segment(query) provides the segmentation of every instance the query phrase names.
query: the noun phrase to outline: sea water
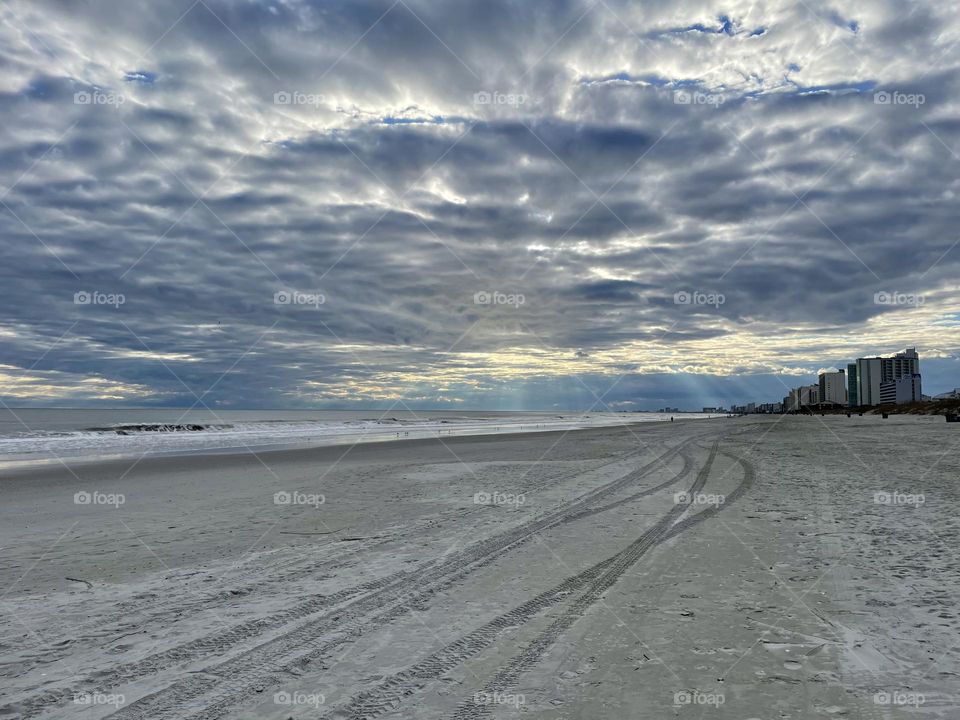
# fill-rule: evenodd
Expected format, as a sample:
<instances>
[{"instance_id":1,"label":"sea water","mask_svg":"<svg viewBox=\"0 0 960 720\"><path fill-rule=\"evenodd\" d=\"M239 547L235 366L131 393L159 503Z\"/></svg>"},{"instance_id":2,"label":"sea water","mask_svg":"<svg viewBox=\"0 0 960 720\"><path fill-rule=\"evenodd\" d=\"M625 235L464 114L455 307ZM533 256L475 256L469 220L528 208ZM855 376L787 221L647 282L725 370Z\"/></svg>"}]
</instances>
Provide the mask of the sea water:
<instances>
[{"instance_id":1,"label":"sea water","mask_svg":"<svg viewBox=\"0 0 960 720\"><path fill-rule=\"evenodd\" d=\"M373 410L298 410L140 409L0 409L0 462L47 461L172 453L257 450L275 447L322 445L464 435L567 430L670 420L670 414L650 413L525 412ZM677 417L692 418L709 417L698 413L687 413Z\"/></svg>"}]
</instances>

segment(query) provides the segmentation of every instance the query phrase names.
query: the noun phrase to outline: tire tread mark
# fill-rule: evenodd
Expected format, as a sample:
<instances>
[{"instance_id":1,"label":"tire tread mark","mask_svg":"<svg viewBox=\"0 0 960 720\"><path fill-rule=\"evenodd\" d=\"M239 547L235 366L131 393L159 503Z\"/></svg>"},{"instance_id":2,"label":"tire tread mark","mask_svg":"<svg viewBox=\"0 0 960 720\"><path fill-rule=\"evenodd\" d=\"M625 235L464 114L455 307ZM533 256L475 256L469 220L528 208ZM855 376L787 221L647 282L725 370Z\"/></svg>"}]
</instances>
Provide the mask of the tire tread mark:
<instances>
[{"instance_id":1,"label":"tire tread mark","mask_svg":"<svg viewBox=\"0 0 960 720\"><path fill-rule=\"evenodd\" d=\"M671 539L720 512L722 506L712 506L706 510L694 514L667 528L644 547L645 534L629 548L616 556L617 562L605 570L577 600L518 654L511 659L483 688L485 693L502 692L516 685L522 673L540 661L547 650L592 606L647 549ZM739 462L744 469L744 477L736 489L725 498L724 508L735 502L751 488L755 480L755 469L752 463L727 451L720 451L723 455ZM451 715L449 720L476 720L490 715L490 706L476 702L476 695L461 703ZM695 493L700 491L705 483L718 448L716 443L704 468L690 492ZM368 718L373 716L368 714L360 717Z\"/></svg>"},{"instance_id":2,"label":"tire tread mark","mask_svg":"<svg viewBox=\"0 0 960 720\"><path fill-rule=\"evenodd\" d=\"M603 586L603 590L630 567L649 546L670 529L672 522L686 510L686 506L676 506L625 549L614 555L573 576L443 648L416 665L391 677L377 687L355 696L344 712L353 720L370 720L394 708L425 680L434 680L493 644L505 630L528 622L548 608L560 602L569 600L569 595L589 584L593 584L575 604L595 590L611 570L617 571L615 577ZM687 474L692 466L692 458L685 454L684 467L680 474L654 487L605 506L580 513L577 517L585 517L663 489ZM704 467L700 471L690 492L697 492L704 485L717 451L715 443Z\"/></svg>"},{"instance_id":3,"label":"tire tread mark","mask_svg":"<svg viewBox=\"0 0 960 720\"><path fill-rule=\"evenodd\" d=\"M279 684L288 673L335 648L363 630L386 623L408 612L411 605L426 602L434 595L477 569L500 559L504 551L510 551L528 541L541 531L576 519L589 505L618 492L665 465L709 432L692 435L643 466L550 511L529 522L480 541L450 556L426 572L408 571L395 581L336 610L336 615L326 614L213 667L207 668L205 677L196 675L182 679L119 710L110 717L119 718L184 718L183 705L212 692L215 697L204 707L196 710L195 718L218 718L252 692L252 685Z\"/></svg>"}]
</instances>

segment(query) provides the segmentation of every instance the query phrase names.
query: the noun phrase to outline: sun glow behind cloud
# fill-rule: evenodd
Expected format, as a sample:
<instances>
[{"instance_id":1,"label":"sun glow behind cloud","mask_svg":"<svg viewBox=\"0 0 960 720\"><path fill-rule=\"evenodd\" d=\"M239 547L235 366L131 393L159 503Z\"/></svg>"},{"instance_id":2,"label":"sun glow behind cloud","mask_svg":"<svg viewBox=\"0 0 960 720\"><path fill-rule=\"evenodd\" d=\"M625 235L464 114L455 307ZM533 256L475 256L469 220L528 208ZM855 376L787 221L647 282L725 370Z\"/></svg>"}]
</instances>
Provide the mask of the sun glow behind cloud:
<instances>
[{"instance_id":1,"label":"sun glow behind cloud","mask_svg":"<svg viewBox=\"0 0 960 720\"><path fill-rule=\"evenodd\" d=\"M57 3L15 0L3 6L2 150L9 212L0 215L3 237L2 397L26 401L101 399L182 403L213 386L208 402L259 405L396 401L483 404L486 393L558 402L529 388L618 387L607 400L618 408L695 388L732 388L754 375L805 375L832 363L916 345L934 367L949 368L957 356L957 171L957 18L933 5L876 2L836 13L819 4L733 2L718 18L715 7L698 1L647 8L624 2L575 4L547 19L530 3L370 5L292 1L272 6L214 1L185 13L162 4L93 2L73 13ZM73 303L79 290L125 296L117 306ZM884 292L923 297L918 308L876 302ZM724 298L701 306L675 302L678 292ZM524 298L522 303L476 302L484 292ZM915 101L875 102L876 90Z\"/></svg>"}]
</instances>

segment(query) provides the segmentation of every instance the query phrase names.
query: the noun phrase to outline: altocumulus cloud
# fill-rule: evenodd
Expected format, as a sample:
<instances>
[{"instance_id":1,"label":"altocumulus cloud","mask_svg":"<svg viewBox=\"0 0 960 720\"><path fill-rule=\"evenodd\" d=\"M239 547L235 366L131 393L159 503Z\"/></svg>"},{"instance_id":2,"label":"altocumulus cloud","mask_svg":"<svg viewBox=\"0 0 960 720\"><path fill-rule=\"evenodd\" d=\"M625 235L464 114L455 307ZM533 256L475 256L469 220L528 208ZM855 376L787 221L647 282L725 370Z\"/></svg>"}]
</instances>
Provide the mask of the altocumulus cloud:
<instances>
[{"instance_id":1,"label":"altocumulus cloud","mask_svg":"<svg viewBox=\"0 0 960 720\"><path fill-rule=\"evenodd\" d=\"M85 402L278 406L377 405L618 408L783 395L779 374L799 376L856 356L915 344L928 356L926 387L950 386L958 349L958 76L960 20L936 3L870 2L838 9L830 3L672 3L395 2L240 1L87 3L12 0L2 5L0 252L0 396L7 404ZM876 302L883 292L921 296L921 303Z\"/></svg>"}]
</instances>

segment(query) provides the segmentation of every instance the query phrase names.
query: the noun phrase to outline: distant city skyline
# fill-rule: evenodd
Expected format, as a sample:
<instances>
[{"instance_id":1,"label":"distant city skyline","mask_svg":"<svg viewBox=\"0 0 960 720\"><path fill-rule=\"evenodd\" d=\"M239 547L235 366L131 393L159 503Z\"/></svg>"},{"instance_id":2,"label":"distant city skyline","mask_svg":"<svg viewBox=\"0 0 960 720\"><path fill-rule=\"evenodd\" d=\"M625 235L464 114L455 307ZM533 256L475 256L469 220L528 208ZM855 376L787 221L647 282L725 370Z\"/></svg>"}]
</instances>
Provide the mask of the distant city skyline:
<instances>
[{"instance_id":1,"label":"distant city skyline","mask_svg":"<svg viewBox=\"0 0 960 720\"><path fill-rule=\"evenodd\" d=\"M817 382L787 388L787 393L781 401L750 402L747 406L736 405L731 408L733 412L795 412L804 408L825 408L865 407L914 403L936 396L923 392L920 356L915 347L909 347L889 355L874 354L852 360L844 367L821 369L817 375ZM948 395L949 391L936 395Z\"/></svg>"}]
</instances>

